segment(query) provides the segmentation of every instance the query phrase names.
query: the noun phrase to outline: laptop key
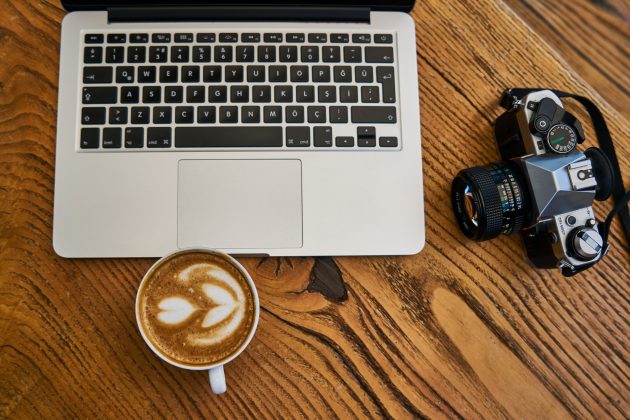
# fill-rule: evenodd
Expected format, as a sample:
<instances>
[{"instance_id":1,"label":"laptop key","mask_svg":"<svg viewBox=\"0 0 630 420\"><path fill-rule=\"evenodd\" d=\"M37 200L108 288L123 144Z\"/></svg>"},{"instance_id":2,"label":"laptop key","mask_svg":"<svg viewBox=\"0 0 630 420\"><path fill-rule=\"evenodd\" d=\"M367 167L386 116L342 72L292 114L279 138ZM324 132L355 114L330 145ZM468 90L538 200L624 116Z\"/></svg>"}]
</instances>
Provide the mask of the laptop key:
<instances>
[{"instance_id":1,"label":"laptop key","mask_svg":"<svg viewBox=\"0 0 630 420\"><path fill-rule=\"evenodd\" d=\"M291 43L303 43L305 40L305 34L303 33L287 33L286 36L286 42Z\"/></svg>"},{"instance_id":2,"label":"laptop key","mask_svg":"<svg viewBox=\"0 0 630 420\"><path fill-rule=\"evenodd\" d=\"M171 107L166 107L163 106L159 107L153 107L153 124L171 124L172 120L172 111Z\"/></svg>"},{"instance_id":3,"label":"laptop key","mask_svg":"<svg viewBox=\"0 0 630 420\"><path fill-rule=\"evenodd\" d=\"M322 58L323 62L331 62L335 63L340 62L340 57L341 51L340 47L336 46L325 46L323 47L322 48Z\"/></svg>"},{"instance_id":4,"label":"laptop key","mask_svg":"<svg viewBox=\"0 0 630 420\"><path fill-rule=\"evenodd\" d=\"M335 83L350 83L352 80L352 70L350 66L336 66L333 68L334 78Z\"/></svg>"},{"instance_id":5,"label":"laptop key","mask_svg":"<svg viewBox=\"0 0 630 420\"><path fill-rule=\"evenodd\" d=\"M315 101L315 93L314 86L310 85L301 85L296 87L296 102L303 103L311 103Z\"/></svg>"},{"instance_id":6,"label":"laptop key","mask_svg":"<svg viewBox=\"0 0 630 420\"><path fill-rule=\"evenodd\" d=\"M283 38L283 34L281 33L267 33L265 34L264 35L264 42L269 43L275 43L282 42Z\"/></svg>"},{"instance_id":7,"label":"laptop key","mask_svg":"<svg viewBox=\"0 0 630 420\"><path fill-rule=\"evenodd\" d=\"M183 103L183 86L166 86L164 90L164 101L167 103Z\"/></svg>"},{"instance_id":8,"label":"laptop key","mask_svg":"<svg viewBox=\"0 0 630 420\"><path fill-rule=\"evenodd\" d=\"M304 62L318 62L319 60L319 47L315 46L302 46L301 49L301 61Z\"/></svg>"},{"instance_id":9,"label":"laptop key","mask_svg":"<svg viewBox=\"0 0 630 420\"><path fill-rule=\"evenodd\" d=\"M265 123L282 123L282 107L278 106L266 106L263 108L264 120Z\"/></svg>"},{"instance_id":10,"label":"laptop key","mask_svg":"<svg viewBox=\"0 0 630 420\"><path fill-rule=\"evenodd\" d=\"M161 103L161 86L143 86L143 103Z\"/></svg>"},{"instance_id":11,"label":"laptop key","mask_svg":"<svg viewBox=\"0 0 630 420\"><path fill-rule=\"evenodd\" d=\"M326 43L327 41L327 34L323 33L312 33L308 35L308 42L311 43Z\"/></svg>"},{"instance_id":12,"label":"laptop key","mask_svg":"<svg viewBox=\"0 0 630 420\"><path fill-rule=\"evenodd\" d=\"M274 96L275 102L282 103L293 102L293 87L289 85L274 86Z\"/></svg>"},{"instance_id":13,"label":"laptop key","mask_svg":"<svg viewBox=\"0 0 630 420\"><path fill-rule=\"evenodd\" d=\"M186 86L186 101L189 103L201 103L205 102L205 90L204 86Z\"/></svg>"},{"instance_id":14,"label":"laptop key","mask_svg":"<svg viewBox=\"0 0 630 420\"><path fill-rule=\"evenodd\" d=\"M335 143L336 147L354 147L354 138L352 137L344 136L340 136L335 138Z\"/></svg>"},{"instance_id":15,"label":"laptop key","mask_svg":"<svg viewBox=\"0 0 630 420\"><path fill-rule=\"evenodd\" d=\"M225 69L225 81L228 82L242 82L244 79L244 70L243 66L226 66Z\"/></svg>"},{"instance_id":16,"label":"laptop key","mask_svg":"<svg viewBox=\"0 0 630 420\"><path fill-rule=\"evenodd\" d=\"M245 127L233 126L229 127L217 126L205 126L203 127L179 127L175 128L175 147L182 148L228 148L232 147L236 148L245 147L281 147L283 144L283 131L281 126L259 126Z\"/></svg>"},{"instance_id":17,"label":"laptop key","mask_svg":"<svg viewBox=\"0 0 630 420\"><path fill-rule=\"evenodd\" d=\"M147 147L152 148L170 148L172 144L172 131L170 127L149 127L147 130Z\"/></svg>"},{"instance_id":18,"label":"laptop key","mask_svg":"<svg viewBox=\"0 0 630 420\"><path fill-rule=\"evenodd\" d=\"M178 67L174 66L161 66L160 69L160 82L163 83L173 83L178 81Z\"/></svg>"},{"instance_id":19,"label":"laptop key","mask_svg":"<svg viewBox=\"0 0 630 420\"><path fill-rule=\"evenodd\" d=\"M167 58L168 52L166 46L150 46L149 49L149 62L154 63L163 63L167 62Z\"/></svg>"},{"instance_id":20,"label":"laptop key","mask_svg":"<svg viewBox=\"0 0 630 420\"><path fill-rule=\"evenodd\" d=\"M149 124L150 120L150 107L131 107L131 117L130 119L132 124Z\"/></svg>"},{"instance_id":21,"label":"laptop key","mask_svg":"<svg viewBox=\"0 0 630 420\"><path fill-rule=\"evenodd\" d=\"M353 106L351 109L351 119L353 123L397 123L396 108L392 106Z\"/></svg>"},{"instance_id":22,"label":"laptop key","mask_svg":"<svg viewBox=\"0 0 630 420\"><path fill-rule=\"evenodd\" d=\"M112 128L108 127L103 129L102 148L120 148L122 145L122 128Z\"/></svg>"},{"instance_id":23,"label":"laptop key","mask_svg":"<svg viewBox=\"0 0 630 420\"><path fill-rule=\"evenodd\" d=\"M354 103L358 102L358 86L340 86L339 89L340 102L345 103Z\"/></svg>"},{"instance_id":24,"label":"laptop key","mask_svg":"<svg viewBox=\"0 0 630 420\"><path fill-rule=\"evenodd\" d=\"M156 66L139 66L138 69L138 83L155 83L157 76Z\"/></svg>"},{"instance_id":25,"label":"laptop key","mask_svg":"<svg viewBox=\"0 0 630 420\"><path fill-rule=\"evenodd\" d=\"M286 116L285 114L286 123L294 124L297 123L304 123L304 107L300 106L288 106L286 109Z\"/></svg>"},{"instance_id":26,"label":"laptop key","mask_svg":"<svg viewBox=\"0 0 630 420\"><path fill-rule=\"evenodd\" d=\"M323 82L327 83L330 82L331 78L330 71L330 67L328 66L313 66L312 69L312 81L315 82Z\"/></svg>"},{"instance_id":27,"label":"laptop key","mask_svg":"<svg viewBox=\"0 0 630 420\"><path fill-rule=\"evenodd\" d=\"M146 47L142 46L132 46L127 48L127 61L130 63L144 63L146 60Z\"/></svg>"},{"instance_id":28,"label":"laptop key","mask_svg":"<svg viewBox=\"0 0 630 420\"><path fill-rule=\"evenodd\" d=\"M310 147L310 127L286 127L286 147Z\"/></svg>"},{"instance_id":29,"label":"laptop key","mask_svg":"<svg viewBox=\"0 0 630 420\"><path fill-rule=\"evenodd\" d=\"M120 99L121 103L130 104L139 103L139 86L121 86Z\"/></svg>"},{"instance_id":30,"label":"laptop key","mask_svg":"<svg viewBox=\"0 0 630 420\"><path fill-rule=\"evenodd\" d=\"M116 68L116 83L133 83L135 79L135 68L131 66L120 66Z\"/></svg>"},{"instance_id":31,"label":"laptop key","mask_svg":"<svg viewBox=\"0 0 630 420\"><path fill-rule=\"evenodd\" d=\"M117 88L114 86L109 86L107 87L84 87L82 91L82 104L113 104L117 102Z\"/></svg>"},{"instance_id":32,"label":"laptop key","mask_svg":"<svg viewBox=\"0 0 630 420\"><path fill-rule=\"evenodd\" d=\"M380 99L380 91L378 86L361 86L361 99L363 103L378 103Z\"/></svg>"},{"instance_id":33,"label":"laptop key","mask_svg":"<svg viewBox=\"0 0 630 420\"><path fill-rule=\"evenodd\" d=\"M109 124L118 125L122 124L126 124L128 120L128 111L126 107L110 107L109 110Z\"/></svg>"},{"instance_id":34,"label":"laptop key","mask_svg":"<svg viewBox=\"0 0 630 420\"><path fill-rule=\"evenodd\" d=\"M376 132L374 127L366 126L361 126L357 128L357 143L359 147L376 147Z\"/></svg>"},{"instance_id":35,"label":"laptop key","mask_svg":"<svg viewBox=\"0 0 630 420\"><path fill-rule=\"evenodd\" d=\"M208 96L208 101L212 103L223 103L227 102L227 86L209 86L208 89L209 89Z\"/></svg>"},{"instance_id":36,"label":"laptop key","mask_svg":"<svg viewBox=\"0 0 630 420\"><path fill-rule=\"evenodd\" d=\"M369 66L356 66L355 69L355 83L373 83L374 77L373 72L373 68Z\"/></svg>"},{"instance_id":37,"label":"laptop key","mask_svg":"<svg viewBox=\"0 0 630 420\"><path fill-rule=\"evenodd\" d=\"M336 96L336 86L328 85L318 86L318 101L322 103L331 103L336 102L337 97Z\"/></svg>"},{"instance_id":38,"label":"laptop key","mask_svg":"<svg viewBox=\"0 0 630 420\"><path fill-rule=\"evenodd\" d=\"M308 66L291 66L290 70L290 74L291 82L308 82L309 80L309 75Z\"/></svg>"},{"instance_id":39,"label":"laptop key","mask_svg":"<svg viewBox=\"0 0 630 420\"><path fill-rule=\"evenodd\" d=\"M381 83L383 92L382 95L382 101L385 103L396 103L395 80L395 71L394 67L388 66L380 66L376 68L376 77L377 81Z\"/></svg>"},{"instance_id":40,"label":"laptop key","mask_svg":"<svg viewBox=\"0 0 630 420\"><path fill-rule=\"evenodd\" d=\"M393 63L394 60L393 55L393 47L365 47L365 61L368 63Z\"/></svg>"},{"instance_id":41,"label":"laptop key","mask_svg":"<svg viewBox=\"0 0 630 420\"><path fill-rule=\"evenodd\" d=\"M281 62L297 62L298 58L298 50L297 46L281 46L279 50L279 58Z\"/></svg>"},{"instance_id":42,"label":"laptop key","mask_svg":"<svg viewBox=\"0 0 630 420\"><path fill-rule=\"evenodd\" d=\"M274 66L269 66L269 81L272 82L286 82L287 80L287 67L282 65L278 66L279 65L272 65Z\"/></svg>"},{"instance_id":43,"label":"laptop key","mask_svg":"<svg viewBox=\"0 0 630 420\"><path fill-rule=\"evenodd\" d=\"M200 43L214 43L216 39L216 35L213 33L198 33L197 36L197 42Z\"/></svg>"},{"instance_id":44,"label":"laptop key","mask_svg":"<svg viewBox=\"0 0 630 420\"><path fill-rule=\"evenodd\" d=\"M80 145L81 149L98 149L100 142L100 128L82 128L80 138Z\"/></svg>"},{"instance_id":45,"label":"laptop key","mask_svg":"<svg viewBox=\"0 0 630 420\"><path fill-rule=\"evenodd\" d=\"M348 108L345 106L331 106L329 110L329 117L331 123L348 123Z\"/></svg>"},{"instance_id":46,"label":"laptop key","mask_svg":"<svg viewBox=\"0 0 630 420\"><path fill-rule=\"evenodd\" d=\"M398 138L396 137L380 137L379 140L379 146L382 147L397 147L398 145Z\"/></svg>"},{"instance_id":47,"label":"laptop key","mask_svg":"<svg viewBox=\"0 0 630 420\"><path fill-rule=\"evenodd\" d=\"M103 54L103 47L94 47L90 46L84 48L84 64L98 64L102 62Z\"/></svg>"},{"instance_id":48,"label":"laptop key","mask_svg":"<svg viewBox=\"0 0 630 420\"><path fill-rule=\"evenodd\" d=\"M204 66L203 71L203 81L206 82L220 82L222 77L222 71L220 66Z\"/></svg>"},{"instance_id":49,"label":"laptop key","mask_svg":"<svg viewBox=\"0 0 630 420\"><path fill-rule=\"evenodd\" d=\"M133 127L129 127L125 129L125 148L142 148L144 145L144 129L137 127L131 128Z\"/></svg>"},{"instance_id":50,"label":"laptop key","mask_svg":"<svg viewBox=\"0 0 630 420\"><path fill-rule=\"evenodd\" d=\"M84 38L84 42L87 44L102 44L104 41L104 35L102 34L86 34Z\"/></svg>"},{"instance_id":51,"label":"laptop key","mask_svg":"<svg viewBox=\"0 0 630 420\"><path fill-rule=\"evenodd\" d=\"M355 43L370 43L371 41L371 35L369 34L353 34L352 37L352 42Z\"/></svg>"},{"instance_id":52,"label":"laptop key","mask_svg":"<svg viewBox=\"0 0 630 420\"><path fill-rule=\"evenodd\" d=\"M113 68L108 66L106 67L95 67L89 66L83 68L83 84L96 84L111 83L113 79Z\"/></svg>"},{"instance_id":53,"label":"laptop key","mask_svg":"<svg viewBox=\"0 0 630 420\"><path fill-rule=\"evenodd\" d=\"M254 46L237 46L236 49L236 61L239 62L254 62L255 57L255 53Z\"/></svg>"},{"instance_id":54,"label":"laptop key","mask_svg":"<svg viewBox=\"0 0 630 420\"><path fill-rule=\"evenodd\" d=\"M200 78L200 66L183 66L181 69L181 82L186 83L195 83L199 82Z\"/></svg>"},{"instance_id":55,"label":"laptop key","mask_svg":"<svg viewBox=\"0 0 630 420\"><path fill-rule=\"evenodd\" d=\"M134 33L129 36L130 43L148 43L149 37L147 33Z\"/></svg>"},{"instance_id":56,"label":"laptop key","mask_svg":"<svg viewBox=\"0 0 630 420\"><path fill-rule=\"evenodd\" d=\"M214 54L215 56L215 61L218 62L232 62L233 51L233 47L231 46L215 46Z\"/></svg>"},{"instance_id":57,"label":"laptop key","mask_svg":"<svg viewBox=\"0 0 630 420\"><path fill-rule=\"evenodd\" d=\"M374 38L374 42L380 44L389 44L393 43L393 36L390 34L376 34Z\"/></svg>"},{"instance_id":58,"label":"laptop key","mask_svg":"<svg viewBox=\"0 0 630 420\"><path fill-rule=\"evenodd\" d=\"M176 63L184 63L189 61L189 53L190 51L188 46L171 46L171 62Z\"/></svg>"},{"instance_id":59,"label":"laptop key","mask_svg":"<svg viewBox=\"0 0 630 420\"><path fill-rule=\"evenodd\" d=\"M358 63L362 62L362 55L361 48L359 47L351 46L348 46L344 47L344 62L349 63Z\"/></svg>"},{"instance_id":60,"label":"laptop key","mask_svg":"<svg viewBox=\"0 0 630 420\"><path fill-rule=\"evenodd\" d=\"M263 66L255 65L251 65L247 67L247 81L250 82L264 82L265 80L265 67Z\"/></svg>"},{"instance_id":61,"label":"laptop key","mask_svg":"<svg viewBox=\"0 0 630 420\"><path fill-rule=\"evenodd\" d=\"M206 62L210 62L211 58L211 50L209 46L196 46L194 47L193 48L193 62L197 63Z\"/></svg>"},{"instance_id":62,"label":"laptop key","mask_svg":"<svg viewBox=\"0 0 630 420\"><path fill-rule=\"evenodd\" d=\"M230 92L231 102L236 103L245 103L249 101L249 86L243 85L232 85L230 88Z\"/></svg>"},{"instance_id":63,"label":"laptop key","mask_svg":"<svg viewBox=\"0 0 630 420\"><path fill-rule=\"evenodd\" d=\"M228 123L238 123L238 107L234 106L221 106L219 110L219 122L224 124Z\"/></svg>"},{"instance_id":64,"label":"laptop key","mask_svg":"<svg viewBox=\"0 0 630 420\"><path fill-rule=\"evenodd\" d=\"M239 41L238 40L238 34L234 33L220 33L219 36L219 42L231 43Z\"/></svg>"},{"instance_id":65,"label":"laptop key","mask_svg":"<svg viewBox=\"0 0 630 420\"><path fill-rule=\"evenodd\" d=\"M125 55L124 54L124 47L116 47L110 46L106 48L105 59L106 63L123 63Z\"/></svg>"},{"instance_id":66,"label":"laptop key","mask_svg":"<svg viewBox=\"0 0 630 420\"><path fill-rule=\"evenodd\" d=\"M107 35L107 42L111 44L122 44L126 43L127 38L126 34L122 34L112 33Z\"/></svg>"},{"instance_id":67,"label":"laptop key","mask_svg":"<svg viewBox=\"0 0 630 420\"><path fill-rule=\"evenodd\" d=\"M260 123L260 107L256 106L245 106L241 108L242 113L241 120L242 123Z\"/></svg>"},{"instance_id":68,"label":"laptop key","mask_svg":"<svg viewBox=\"0 0 630 420\"><path fill-rule=\"evenodd\" d=\"M276 47L274 46L265 45L261 45L259 46L258 47L258 61L261 62L275 62L276 60Z\"/></svg>"},{"instance_id":69,"label":"laptop key","mask_svg":"<svg viewBox=\"0 0 630 420\"><path fill-rule=\"evenodd\" d=\"M194 122L194 108L191 106L180 106L175 108L175 122L181 124L189 124Z\"/></svg>"},{"instance_id":70,"label":"laptop key","mask_svg":"<svg viewBox=\"0 0 630 420\"><path fill-rule=\"evenodd\" d=\"M88 108L82 108L82 115L81 120L83 125L96 125L105 124L106 118L106 108L102 107L92 107Z\"/></svg>"},{"instance_id":71,"label":"laptop key","mask_svg":"<svg viewBox=\"0 0 630 420\"><path fill-rule=\"evenodd\" d=\"M176 33L174 39L175 43L189 43L193 42L193 34L191 33Z\"/></svg>"},{"instance_id":72,"label":"laptop key","mask_svg":"<svg viewBox=\"0 0 630 420\"><path fill-rule=\"evenodd\" d=\"M322 106L309 106L307 110L308 118L308 123L314 124L315 123L326 123L326 107Z\"/></svg>"},{"instance_id":73,"label":"laptop key","mask_svg":"<svg viewBox=\"0 0 630 420\"><path fill-rule=\"evenodd\" d=\"M204 124L215 123L216 119L216 108L213 106L202 106L197 108L197 123Z\"/></svg>"},{"instance_id":74,"label":"laptop key","mask_svg":"<svg viewBox=\"0 0 630 420\"><path fill-rule=\"evenodd\" d=\"M331 34L330 37L330 42L333 43L348 43L349 41L349 35L347 34Z\"/></svg>"},{"instance_id":75,"label":"laptop key","mask_svg":"<svg viewBox=\"0 0 630 420\"><path fill-rule=\"evenodd\" d=\"M271 86L265 86L257 85L252 87L252 101L258 103L267 103L271 102Z\"/></svg>"},{"instance_id":76,"label":"laptop key","mask_svg":"<svg viewBox=\"0 0 630 420\"><path fill-rule=\"evenodd\" d=\"M171 41L171 34L169 33L154 33L152 36L152 42L155 43L170 43Z\"/></svg>"},{"instance_id":77,"label":"laptop key","mask_svg":"<svg viewBox=\"0 0 630 420\"><path fill-rule=\"evenodd\" d=\"M313 128L313 143L315 147L332 147L332 127L328 126L318 126Z\"/></svg>"},{"instance_id":78,"label":"laptop key","mask_svg":"<svg viewBox=\"0 0 630 420\"><path fill-rule=\"evenodd\" d=\"M243 33L241 36L241 42L260 42L261 37L259 33Z\"/></svg>"}]
</instances>

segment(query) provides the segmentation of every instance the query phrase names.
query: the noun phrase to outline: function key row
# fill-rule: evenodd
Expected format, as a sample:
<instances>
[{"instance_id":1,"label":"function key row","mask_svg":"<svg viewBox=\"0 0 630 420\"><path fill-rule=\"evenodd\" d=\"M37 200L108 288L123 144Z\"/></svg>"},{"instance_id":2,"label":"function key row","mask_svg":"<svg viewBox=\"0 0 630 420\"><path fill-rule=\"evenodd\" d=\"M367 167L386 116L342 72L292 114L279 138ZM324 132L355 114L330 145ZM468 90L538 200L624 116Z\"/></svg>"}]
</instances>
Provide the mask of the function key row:
<instances>
[{"instance_id":1,"label":"function key row","mask_svg":"<svg viewBox=\"0 0 630 420\"><path fill-rule=\"evenodd\" d=\"M129 43L149 43L149 39L153 43L191 43L195 40L199 43L214 43L218 39L215 33L174 33L155 33L150 36L148 33L133 33L129 34L111 33L107 36L107 43L114 44L125 44L129 39ZM245 43L257 42L276 43L282 42L293 43L302 43L306 42L313 43L327 43L329 38L327 33L312 33L308 34L302 33L267 33L263 34L257 33L241 33L240 41ZM393 44L393 34L381 34L357 33L353 34L343 33L332 33L330 37L330 43L347 43L351 42L359 44L368 44L373 42L379 44ZM239 33L219 33L218 40L222 43L234 43L239 42ZM86 34L84 40L86 44L102 44L106 41L104 34Z\"/></svg>"}]
</instances>

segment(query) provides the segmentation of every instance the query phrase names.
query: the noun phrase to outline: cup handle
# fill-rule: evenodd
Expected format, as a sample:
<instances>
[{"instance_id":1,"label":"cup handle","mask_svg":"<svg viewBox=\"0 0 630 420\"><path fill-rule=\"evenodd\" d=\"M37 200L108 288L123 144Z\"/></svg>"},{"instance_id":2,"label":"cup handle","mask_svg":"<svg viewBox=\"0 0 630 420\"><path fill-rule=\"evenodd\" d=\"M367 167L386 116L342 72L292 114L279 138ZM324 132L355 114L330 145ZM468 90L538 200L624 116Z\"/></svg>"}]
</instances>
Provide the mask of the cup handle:
<instances>
[{"instance_id":1,"label":"cup handle","mask_svg":"<svg viewBox=\"0 0 630 420\"><path fill-rule=\"evenodd\" d=\"M221 365L216 367L209 369L209 378L212 391L216 394L220 394L225 393L227 389L225 377L224 372L223 365Z\"/></svg>"}]
</instances>

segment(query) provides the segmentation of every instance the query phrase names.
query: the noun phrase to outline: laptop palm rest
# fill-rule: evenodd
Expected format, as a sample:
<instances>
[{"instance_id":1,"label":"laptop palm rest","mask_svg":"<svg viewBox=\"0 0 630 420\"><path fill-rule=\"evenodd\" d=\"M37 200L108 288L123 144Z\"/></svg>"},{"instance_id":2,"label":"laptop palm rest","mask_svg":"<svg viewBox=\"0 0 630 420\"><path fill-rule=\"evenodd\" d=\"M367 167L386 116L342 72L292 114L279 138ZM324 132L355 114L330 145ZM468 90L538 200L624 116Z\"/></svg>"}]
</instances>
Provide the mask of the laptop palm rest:
<instances>
[{"instance_id":1,"label":"laptop palm rest","mask_svg":"<svg viewBox=\"0 0 630 420\"><path fill-rule=\"evenodd\" d=\"M180 160L178 166L178 244L179 248L199 246L222 249L298 248L302 246L302 181L300 160Z\"/></svg>"}]
</instances>

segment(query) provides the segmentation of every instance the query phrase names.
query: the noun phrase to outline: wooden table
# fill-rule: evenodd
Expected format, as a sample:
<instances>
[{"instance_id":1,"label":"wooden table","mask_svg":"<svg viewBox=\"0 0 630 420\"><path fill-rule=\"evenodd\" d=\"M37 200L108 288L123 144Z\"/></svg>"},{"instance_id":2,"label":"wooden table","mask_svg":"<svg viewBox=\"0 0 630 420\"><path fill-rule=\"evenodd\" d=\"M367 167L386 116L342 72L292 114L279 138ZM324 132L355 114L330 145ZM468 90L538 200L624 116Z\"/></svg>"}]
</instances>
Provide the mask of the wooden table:
<instances>
[{"instance_id":1,"label":"wooden table","mask_svg":"<svg viewBox=\"0 0 630 420\"><path fill-rule=\"evenodd\" d=\"M259 330L246 352L226 369L229 393L218 397L211 394L205 373L183 371L159 361L143 343L135 327L133 303L140 277L155 260L69 260L56 256L51 245L51 234L60 22L65 14L56 0L0 0L0 418L69 417L348 417L587 417L627 417L630 412L629 320L630 274L629 250L616 221L612 233L612 250L604 263L576 278L563 278L558 272L535 270L528 264L520 238L505 237L481 244L466 240L454 223L449 202L449 183L459 169L500 159L491 131L500 92L507 86L549 86L590 96L603 108L617 143L623 171L630 182L628 3L624 1L422 0L412 13L417 25L417 56L420 74L426 208L427 245L419 255L406 257L313 259L305 258L242 259L257 283L261 296L262 312ZM338 268L344 280L348 299L337 303L330 289ZM591 146L596 144L585 112L580 112ZM600 218L612 207L608 202L595 205Z\"/></svg>"}]
</instances>

